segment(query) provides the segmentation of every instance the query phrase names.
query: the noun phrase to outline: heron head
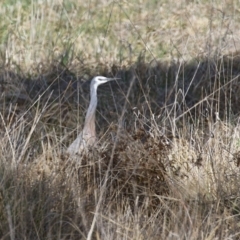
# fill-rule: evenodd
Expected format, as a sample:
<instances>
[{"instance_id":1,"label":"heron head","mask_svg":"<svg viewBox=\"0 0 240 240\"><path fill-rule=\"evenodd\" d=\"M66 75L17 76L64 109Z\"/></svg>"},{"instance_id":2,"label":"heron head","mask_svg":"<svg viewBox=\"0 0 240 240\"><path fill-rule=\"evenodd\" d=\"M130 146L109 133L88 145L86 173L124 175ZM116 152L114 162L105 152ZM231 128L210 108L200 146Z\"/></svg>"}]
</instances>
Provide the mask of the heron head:
<instances>
[{"instance_id":1,"label":"heron head","mask_svg":"<svg viewBox=\"0 0 240 240\"><path fill-rule=\"evenodd\" d=\"M91 82L91 89L92 87L96 88L100 85L113 80L117 80L121 78L108 78L101 76L97 76L93 78Z\"/></svg>"}]
</instances>

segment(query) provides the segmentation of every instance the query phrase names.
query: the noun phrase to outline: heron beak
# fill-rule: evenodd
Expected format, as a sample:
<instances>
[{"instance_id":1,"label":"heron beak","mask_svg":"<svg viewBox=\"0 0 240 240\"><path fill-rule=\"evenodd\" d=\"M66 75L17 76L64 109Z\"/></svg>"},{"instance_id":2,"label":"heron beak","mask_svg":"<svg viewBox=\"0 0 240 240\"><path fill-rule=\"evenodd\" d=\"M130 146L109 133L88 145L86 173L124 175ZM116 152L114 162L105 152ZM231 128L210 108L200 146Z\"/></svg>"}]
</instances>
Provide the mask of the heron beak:
<instances>
[{"instance_id":1,"label":"heron beak","mask_svg":"<svg viewBox=\"0 0 240 240\"><path fill-rule=\"evenodd\" d=\"M116 80L120 80L122 78L107 78L108 81Z\"/></svg>"}]
</instances>

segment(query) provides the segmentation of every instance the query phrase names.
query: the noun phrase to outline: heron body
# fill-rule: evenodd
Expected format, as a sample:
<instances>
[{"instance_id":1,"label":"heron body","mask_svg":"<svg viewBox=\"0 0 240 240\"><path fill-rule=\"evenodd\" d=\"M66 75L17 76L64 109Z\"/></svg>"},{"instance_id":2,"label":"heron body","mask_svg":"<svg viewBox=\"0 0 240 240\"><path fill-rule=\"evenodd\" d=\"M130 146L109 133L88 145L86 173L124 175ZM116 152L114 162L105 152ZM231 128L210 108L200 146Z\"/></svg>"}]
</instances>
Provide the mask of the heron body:
<instances>
[{"instance_id":1,"label":"heron body","mask_svg":"<svg viewBox=\"0 0 240 240\"><path fill-rule=\"evenodd\" d=\"M87 112L85 120L84 127L82 131L78 136L71 144L68 148L67 151L70 155L80 153L85 149L86 149L90 146L93 146L96 142L96 133L95 120L95 116L98 98L97 100L97 90L98 86L112 80L114 80L117 78L108 78L101 76L97 76L92 79L90 87L90 103Z\"/></svg>"}]
</instances>

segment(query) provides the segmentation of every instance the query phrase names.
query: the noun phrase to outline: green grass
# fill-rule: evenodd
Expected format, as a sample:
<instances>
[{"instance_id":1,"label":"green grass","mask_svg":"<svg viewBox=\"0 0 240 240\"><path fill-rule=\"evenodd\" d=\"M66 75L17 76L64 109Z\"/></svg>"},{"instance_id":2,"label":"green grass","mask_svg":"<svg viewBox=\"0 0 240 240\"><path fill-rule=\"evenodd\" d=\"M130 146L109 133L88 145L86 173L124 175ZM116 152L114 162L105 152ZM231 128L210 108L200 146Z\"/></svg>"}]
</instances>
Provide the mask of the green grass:
<instances>
[{"instance_id":1,"label":"green grass","mask_svg":"<svg viewBox=\"0 0 240 240\"><path fill-rule=\"evenodd\" d=\"M73 1L65 1L61 3L57 1L48 2L44 1L6 1L1 4L0 30L1 51L5 56L4 62L11 66L18 65L25 69L33 71L40 64L47 65L53 61L63 58L64 64L77 68L78 64L93 64L102 63L124 65L135 62L140 54L144 53L147 62L154 58L166 60L179 59L187 60L200 56L211 56L237 50L236 42L239 34L236 27L239 23L238 2L234 1L230 4L223 1L214 1L210 4L203 1L194 2L154 1L136 1L128 2L107 2L92 1L84 3Z\"/></svg>"}]
</instances>

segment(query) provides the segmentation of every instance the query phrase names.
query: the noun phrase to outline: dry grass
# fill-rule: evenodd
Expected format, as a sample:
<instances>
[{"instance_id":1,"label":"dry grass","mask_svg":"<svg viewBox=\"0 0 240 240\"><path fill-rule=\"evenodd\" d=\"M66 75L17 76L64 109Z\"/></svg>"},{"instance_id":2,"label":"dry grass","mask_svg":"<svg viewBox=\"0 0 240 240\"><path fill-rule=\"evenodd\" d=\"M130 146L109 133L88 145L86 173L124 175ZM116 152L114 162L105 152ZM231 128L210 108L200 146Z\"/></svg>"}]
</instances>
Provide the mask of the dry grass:
<instances>
[{"instance_id":1,"label":"dry grass","mask_svg":"<svg viewBox=\"0 0 240 240\"><path fill-rule=\"evenodd\" d=\"M181 1L140 1L124 2L92 1L84 3L80 1L25 1L0 2L0 37L1 41L0 98L0 239L185 239L240 239L240 204L239 197L240 179L239 168L240 164L239 81L238 29L239 21L239 3L235 1ZM70 157L64 152L81 128L89 99L89 80L95 74L120 76L123 80L100 87L97 117L97 130L100 138L98 148L90 149L86 154Z\"/></svg>"},{"instance_id":2,"label":"dry grass","mask_svg":"<svg viewBox=\"0 0 240 240\"><path fill-rule=\"evenodd\" d=\"M133 68L121 70L117 73L122 75L123 81L99 88L98 129L100 140L98 149L92 149L85 155L70 158L64 152L72 137L72 130L76 130L76 124L84 119L77 117L83 115L87 105L89 82L78 80L75 76L54 67L53 71L57 77L52 81L35 80L36 84L28 84L28 80L23 81L21 86L17 86L16 76L5 72L6 79L12 83L10 88L6 87L1 99L1 199L0 211L1 221L0 228L3 238L56 239L75 239L91 237L95 239L211 239L222 238L237 239L240 231L239 220L239 126L236 103L216 100L226 83L236 84L238 77L232 76L221 83L222 77L213 72L218 87L206 91L204 96L194 93L194 82L189 89L189 98L184 100L184 90L176 92L176 84L170 77L167 81L169 91L164 91L165 85L161 86L159 80L151 79L152 73L170 72L177 66L156 65L152 67L147 64L140 63ZM183 72L187 69L194 74L200 67L209 66L202 63L196 65L190 64L181 68L176 77L180 84ZM223 105L226 111L220 112L220 116L215 116L214 111ZM204 85L205 77L203 73L200 84ZM167 99L161 108L162 98ZM223 62L221 69L229 65ZM215 99L211 98L214 91ZM226 94L225 99L230 100Z\"/></svg>"},{"instance_id":3,"label":"dry grass","mask_svg":"<svg viewBox=\"0 0 240 240\"><path fill-rule=\"evenodd\" d=\"M0 3L0 31L2 63L15 70L24 70L36 74L45 70L45 67L54 62L58 62L75 70L79 70L79 66L90 68L96 68L100 66L108 67L114 64L124 66L134 62L142 55L148 61L159 59L171 61L178 59L186 61L200 56L209 57L234 52L239 49L239 1L229 1L215 0L210 3L204 0L198 1L151 1L134 0L130 2L124 1L100 1L96 0L87 2L69 0L65 1L54 0L50 2L45 1L10 0Z\"/></svg>"}]
</instances>

